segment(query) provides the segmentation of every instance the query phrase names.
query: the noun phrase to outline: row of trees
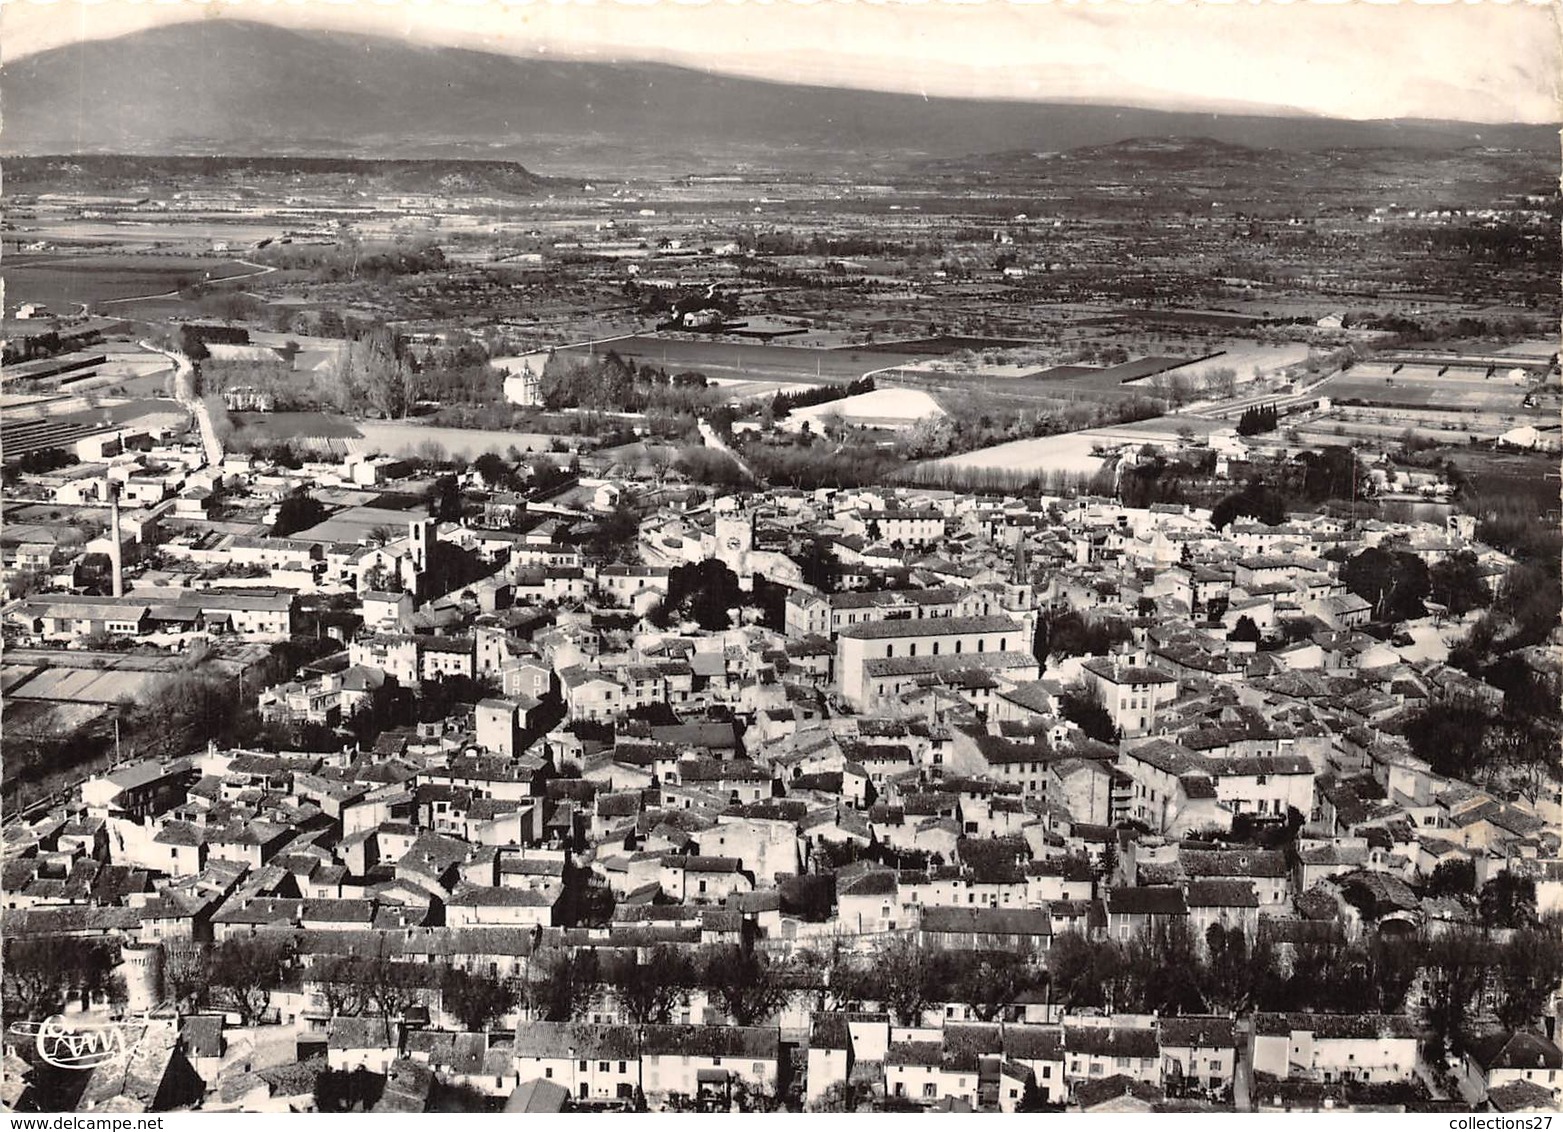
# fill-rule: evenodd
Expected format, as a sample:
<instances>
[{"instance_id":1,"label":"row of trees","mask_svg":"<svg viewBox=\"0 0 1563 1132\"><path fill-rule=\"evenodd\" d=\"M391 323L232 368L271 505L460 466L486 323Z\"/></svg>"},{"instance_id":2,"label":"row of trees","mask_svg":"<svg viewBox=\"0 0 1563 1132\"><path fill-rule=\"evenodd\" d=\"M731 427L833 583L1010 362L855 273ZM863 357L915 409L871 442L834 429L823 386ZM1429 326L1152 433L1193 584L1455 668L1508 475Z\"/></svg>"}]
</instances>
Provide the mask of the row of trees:
<instances>
[{"instance_id":1,"label":"row of trees","mask_svg":"<svg viewBox=\"0 0 1563 1132\"><path fill-rule=\"evenodd\" d=\"M926 1008L952 1002L969 1004L977 1018L990 1022L1028 995L1040 994L1073 1008L1106 1008L1117 1012L1177 1014L1265 1011L1414 1013L1444 1047L1457 1052L1473 1028L1492 1023L1511 1028L1533 1024L1563 973L1563 936L1555 923L1527 926L1501 938L1473 928L1396 940L1372 936L1354 944L1327 938L1291 945L1284 954L1263 940L1252 941L1240 930L1211 926L1201 947L1186 925L1169 921L1126 941L1092 940L1077 932L1056 937L1044 965L1016 952L949 952L897 935L866 956L844 951L802 952L785 964L735 946L691 953L661 947L645 962L633 958L606 965L589 952L557 956L534 981L539 1011L558 1021L581 1016L608 990L633 1022L664 1022L691 988L704 987L737 1025L757 1025L800 994L817 1010L849 1009L874 1002L906 1025L917 1024Z\"/></svg>"},{"instance_id":2,"label":"row of trees","mask_svg":"<svg viewBox=\"0 0 1563 1132\"><path fill-rule=\"evenodd\" d=\"M838 947L779 960L740 945L714 945L692 950L662 944L643 957L637 951L543 950L533 955L528 979L510 980L453 968L369 957L340 956L317 960L304 974L331 1014L381 1017L391 1042L393 1022L417 1004L437 1001L469 1031L485 1030L523 1004L535 1016L559 1022L582 1018L609 998L632 1024L670 1024L698 989L737 1026L761 1025L801 997L813 1010L843 1010L874 1002L904 1025L918 1025L926 1009L955 1001L969 1005L978 1019L992 1022L1024 998L1038 994L1070 1008L1167 1015L1261 1011L1336 1013L1412 1013L1446 1055L1459 1055L1472 1033L1493 1025L1511 1029L1533 1025L1563 974L1563 932L1556 921L1536 922L1500 935L1469 927L1394 939L1373 934L1354 944L1326 936L1276 949L1263 937L1253 942L1240 930L1211 925L1201 944L1182 921L1164 921L1128 940L1095 940L1075 931L1056 936L1045 963L1012 951L950 952L895 935L864 956ZM164 968L166 999L184 1011L213 1007L235 1012L246 1026L262 1019L290 970L287 940L261 935L208 945L168 944ZM106 995L124 1001L123 983L114 981L114 950L96 940L18 940L7 947L4 981L6 1019L47 1017L71 994Z\"/></svg>"},{"instance_id":3,"label":"row of trees","mask_svg":"<svg viewBox=\"0 0 1563 1132\"><path fill-rule=\"evenodd\" d=\"M1249 436L1271 432L1276 429L1279 419L1278 410L1272 405L1267 406L1255 406L1244 410L1239 419L1237 429L1238 435Z\"/></svg>"},{"instance_id":4,"label":"row of trees","mask_svg":"<svg viewBox=\"0 0 1563 1132\"><path fill-rule=\"evenodd\" d=\"M1329 938L1292 945L1285 956L1263 939L1251 942L1241 931L1210 927L1202 950L1186 927L1170 922L1128 941L1093 941L1075 932L1055 938L1048 959L1053 998L1073 1008L1099 1007L1121 1012L1199 1013L1254 1010L1316 1013L1411 1012L1446 1052L1458 1054L1473 1030L1492 1024L1514 1029L1534 1024L1563 974L1563 935L1556 921L1523 928L1503 938L1473 927L1404 938L1373 936L1352 944Z\"/></svg>"},{"instance_id":5,"label":"row of trees","mask_svg":"<svg viewBox=\"0 0 1563 1132\"><path fill-rule=\"evenodd\" d=\"M703 989L736 1026L762 1024L796 1000L805 1000L816 1010L844 1009L872 1000L906 1024L916 1024L927 1006L952 1001L970 1002L977 1017L991 1021L1026 992L1044 987L1047 976L1026 957L1010 952L957 953L922 946L909 936L896 936L869 955L854 954L837 947L825 952L803 951L787 962L735 945L709 946L695 951L659 946L644 961L631 953L602 958L590 950L536 956L528 997L535 1011L552 1021L565 1021L587 1014L609 994L632 1023L667 1024L692 991Z\"/></svg>"},{"instance_id":6,"label":"row of trees","mask_svg":"<svg viewBox=\"0 0 1563 1132\"><path fill-rule=\"evenodd\" d=\"M118 945L107 941L63 937L13 939L6 944L1 987L5 1021L38 1020L60 1012L69 998L87 1001L105 997L112 1003L124 1003L126 996L125 980L113 972L119 961Z\"/></svg>"},{"instance_id":7,"label":"row of trees","mask_svg":"<svg viewBox=\"0 0 1563 1132\"><path fill-rule=\"evenodd\" d=\"M256 260L283 270L311 272L319 281L332 282L360 280L383 281L405 275L444 270L447 265L442 249L435 240L425 237L398 237L390 241L365 241L350 233L332 244L273 243L255 253Z\"/></svg>"},{"instance_id":8,"label":"row of trees","mask_svg":"<svg viewBox=\"0 0 1563 1132\"><path fill-rule=\"evenodd\" d=\"M600 357L581 358L551 355L544 368L540 390L543 406L549 410L579 409L603 412L653 412L669 415L707 416L727 407L731 397L702 374L691 370L670 375L665 369L643 363L638 366L611 349Z\"/></svg>"},{"instance_id":9,"label":"row of trees","mask_svg":"<svg viewBox=\"0 0 1563 1132\"><path fill-rule=\"evenodd\" d=\"M842 386L822 385L793 393L779 392L769 402L772 418L778 420L784 418L794 409L816 405L870 392L875 389L874 379L869 375Z\"/></svg>"}]
</instances>

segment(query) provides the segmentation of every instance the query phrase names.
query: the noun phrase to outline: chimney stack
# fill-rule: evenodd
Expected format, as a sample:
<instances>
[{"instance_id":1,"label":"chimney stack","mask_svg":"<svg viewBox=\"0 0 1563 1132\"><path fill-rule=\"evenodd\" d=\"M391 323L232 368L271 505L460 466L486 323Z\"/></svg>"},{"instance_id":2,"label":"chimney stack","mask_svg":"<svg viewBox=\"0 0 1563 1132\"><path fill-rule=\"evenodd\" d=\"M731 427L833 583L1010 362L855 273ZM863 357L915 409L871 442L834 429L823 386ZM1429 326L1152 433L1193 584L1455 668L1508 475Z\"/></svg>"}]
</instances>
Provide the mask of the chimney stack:
<instances>
[{"instance_id":1,"label":"chimney stack","mask_svg":"<svg viewBox=\"0 0 1563 1132\"><path fill-rule=\"evenodd\" d=\"M123 597L123 572L119 496L119 484L111 481L109 486L111 509L111 540L110 555L112 575L112 595L116 598Z\"/></svg>"}]
</instances>

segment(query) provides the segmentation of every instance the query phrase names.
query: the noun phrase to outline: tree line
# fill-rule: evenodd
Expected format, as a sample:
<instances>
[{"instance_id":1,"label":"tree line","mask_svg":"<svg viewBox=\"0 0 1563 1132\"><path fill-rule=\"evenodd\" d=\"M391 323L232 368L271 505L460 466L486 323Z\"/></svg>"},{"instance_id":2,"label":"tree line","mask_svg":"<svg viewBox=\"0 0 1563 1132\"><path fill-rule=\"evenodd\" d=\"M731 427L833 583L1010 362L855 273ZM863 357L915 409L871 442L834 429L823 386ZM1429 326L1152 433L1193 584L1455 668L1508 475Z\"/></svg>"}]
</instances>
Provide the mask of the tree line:
<instances>
[{"instance_id":1,"label":"tree line","mask_svg":"<svg viewBox=\"0 0 1563 1132\"><path fill-rule=\"evenodd\" d=\"M1216 1012L1409 1013L1422 1025L1443 1056L1459 1056L1474 1033L1494 1025L1512 1029L1534 1025L1563 974L1563 932L1556 921L1535 923L1504 934L1482 928L1458 927L1400 937L1372 934L1352 943L1331 934L1278 948L1263 935L1252 941L1240 930L1211 925L1201 949L1186 925L1167 921L1126 941L1094 940L1074 931L1055 938L1048 957L1053 1000L1073 1008L1103 1008L1118 1012L1175 1014Z\"/></svg>"},{"instance_id":2,"label":"tree line","mask_svg":"<svg viewBox=\"0 0 1563 1132\"><path fill-rule=\"evenodd\" d=\"M784 418L794 409L826 403L874 391L876 383L870 375L848 382L845 386L823 385L791 393L779 392L771 399L770 408L774 419L778 420Z\"/></svg>"},{"instance_id":3,"label":"tree line","mask_svg":"<svg viewBox=\"0 0 1563 1132\"><path fill-rule=\"evenodd\" d=\"M1272 405L1267 406L1255 406L1244 410L1239 419L1237 431L1240 436L1251 436L1271 432L1276 429L1279 419L1278 410Z\"/></svg>"}]
</instances>

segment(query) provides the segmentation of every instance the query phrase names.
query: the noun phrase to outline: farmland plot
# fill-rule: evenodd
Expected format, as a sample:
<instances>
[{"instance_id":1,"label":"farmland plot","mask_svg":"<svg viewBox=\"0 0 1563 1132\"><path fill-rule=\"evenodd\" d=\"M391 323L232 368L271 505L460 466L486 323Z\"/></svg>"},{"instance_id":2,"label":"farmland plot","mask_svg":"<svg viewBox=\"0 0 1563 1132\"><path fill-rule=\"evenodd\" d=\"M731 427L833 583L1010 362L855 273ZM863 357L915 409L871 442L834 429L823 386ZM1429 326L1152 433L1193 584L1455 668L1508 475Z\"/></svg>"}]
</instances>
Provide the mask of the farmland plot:
<instances>
[{"instance_id":1,"label":"farmland plot","mask_svg":"<svg viewBox=\"0 0 1563 1132\"><path fill-rule=\"evenodd\" d=\"M71 313L78 304L88 305L167 293L197 284L256 274L256 267L235 261L215 258L147 255L125 256L93 255L8 255L6 267L6 296L8 308L23 303L41 303L56 313Z\"/></svg>"}]
</instances>

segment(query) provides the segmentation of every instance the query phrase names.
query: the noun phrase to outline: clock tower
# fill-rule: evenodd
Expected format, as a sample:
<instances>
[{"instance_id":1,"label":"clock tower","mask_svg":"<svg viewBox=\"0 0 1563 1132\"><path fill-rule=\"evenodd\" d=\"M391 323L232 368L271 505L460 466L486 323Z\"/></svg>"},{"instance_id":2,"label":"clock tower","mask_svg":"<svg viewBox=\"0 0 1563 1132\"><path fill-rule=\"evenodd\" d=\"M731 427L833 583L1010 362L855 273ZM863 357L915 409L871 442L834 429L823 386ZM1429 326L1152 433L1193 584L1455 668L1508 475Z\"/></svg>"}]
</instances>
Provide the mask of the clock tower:
<instances>
[{"instance_id":1,"label":"clock tower","mask_svg":"<svg viewBox=\"0 0 1563 1132\"><path fill-rule=\"evenodd\" d=\"M752 587L754 573L749 559L753 548L753 534L754 522L752 513L745 511L717 513L715 520L715 557L735 572L738 576L741 588L747 591Z\"/></svg>"}]
</instances>

